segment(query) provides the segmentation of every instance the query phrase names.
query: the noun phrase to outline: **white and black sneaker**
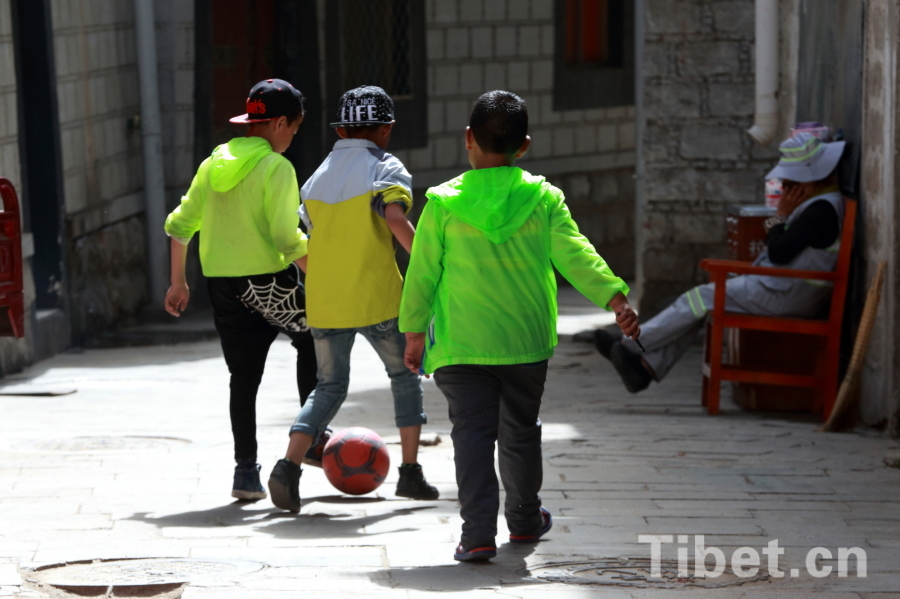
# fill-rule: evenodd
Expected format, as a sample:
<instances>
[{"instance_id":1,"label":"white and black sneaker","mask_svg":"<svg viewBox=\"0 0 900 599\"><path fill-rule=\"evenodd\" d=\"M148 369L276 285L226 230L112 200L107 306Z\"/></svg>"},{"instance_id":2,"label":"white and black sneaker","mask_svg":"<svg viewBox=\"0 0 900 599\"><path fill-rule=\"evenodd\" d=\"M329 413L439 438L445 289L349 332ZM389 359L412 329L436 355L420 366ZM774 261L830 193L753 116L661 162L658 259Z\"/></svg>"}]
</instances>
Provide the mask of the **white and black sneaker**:
<instances>
[{"instance_id":1,"label":"white and black sneaker","mask_svg":"<svg viewBox=\"0 0 900 599\"><path fill-rule=\"evenodd\" d=\"M267 494L261 484L259 474L261 467L254 459L250 461L239 461L235 468L232 495L232 497L244 500L249 500L253 501L266 498Z\"/></svg>"}]
</instances>

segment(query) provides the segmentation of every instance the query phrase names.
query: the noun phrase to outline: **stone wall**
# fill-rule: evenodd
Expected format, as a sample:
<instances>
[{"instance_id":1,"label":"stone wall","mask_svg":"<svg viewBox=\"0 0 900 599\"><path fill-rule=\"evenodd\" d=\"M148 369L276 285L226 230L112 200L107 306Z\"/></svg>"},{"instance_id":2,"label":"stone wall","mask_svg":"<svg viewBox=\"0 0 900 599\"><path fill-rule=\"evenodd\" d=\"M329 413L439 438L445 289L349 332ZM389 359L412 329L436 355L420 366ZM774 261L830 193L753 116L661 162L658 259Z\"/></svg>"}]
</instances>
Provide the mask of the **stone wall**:
<instances>
[{"instance_id":1,"label":"stone wall","mask_svg":"<svg viewBox=\"0 0 900 599\"><path fill-rule=\"evenodd\" d=\"M175 208L190 185L195 172L194 155L194 73L195 57L194 34L194 3L180 0L155 0L155 16L157 24L157 44L159 91L162 117L165 178L167 193L167 206L170 210Z\"/></svg>"},{"instance_id":2,"label":"stone wall","mask_svg":"<svg viewBox=\"0 0 900 599\"><path fill-rule=\"evenodd\" d=\"M73 341L79 343L114 323L129 304L117 305L117 286L127 280L140 289L140 295L146 296L145 272L141 261L145 255L142 232L134 237L107 234L103 229L126 219L134 219L144 211L141 139L139 125L140 105L134 29L133 3L122 0L100 0L88 3L53 0L51 6L53 28L64 183L69 284L69 312ZM130 259L136 251L142 257L137 261Z\"/></svg>"},{"instance_id":3,"label":"stone wall","mask_svg":"<svg viewBox=\"0 0 900 599\"><path fill-rule=\"evenodd\" d=\"M66 213L74 222L74 237L106 224L102 213L111 209L138 211L142 206L141 142L139 129L129 130L127 120L140 113L138 83L135 50L133 3L121 0L98 0L94 2L73 2L55 0L51 3L58 96Z\"/></svg>"},{"instance_id":4,"label":"stone wall","mask_svg":"<svg viewBox=\"0 0 900 599\"><path fill-rule=\"evenodd\" d=\"M121 320L135 313L147 300L147 291L145 255L145 228L143 215L129 217L74 240L70 247L69 270L71 318L74 344L79 345L89 340L99 332L106 330Z\"/></svg>"},{"instance_id":5,"label":"stone wall","mask_svg":"<svg viewBox=\"0 0 900 599\"><path fill-rule=\"evenodd\" d=\"M632 223L634 208L632 175L635 162L634 106L584 110L553 111L554 0L426 0L429 141L427 147L395 152L413 174L419 205L425 200L419 191L449 179L470 168L462 138L474 100L485 91L503 88L521 95L528 104L532 147L518 165L533 173L543 175L559 185L567 195L570 208L583 231L614 264L618 264L623 276L633 277Z\"/></svg>"},{"instance_id":6,"label":"stone wall","mask_svg":"<svg viewBox=\"0 0 900 599\"><path fill-rule=\"evenodd\" d=\"M142 145L139 117L141 112L134 32L133 2L126 0L100 0L88 3L53 0L52 10L65 190L73 335L76 340L84 340L135 312L147 299L145 232L136 225L143 221L144 208ZM173 207L189 185L193 174L193 3L158 0L156 6L159 94L162 114L164 162L168 207ZM104 273L112 273L116 284L104 280Z\"/></svg>"},{"instance_id":7,"label":"stone wall","mask_svg":"<svg viewBox=\"0 0 900 599\"><path fill-rule=\"evenodd\" d=\"M703 257L725 257L725 205L764 202L763 176L777 158L776 152L756 146L746 133L753 120L754 78L753 66L754 6L752 0L644 0L644 55L639 76L643 76L641 165L643 173L639 229L641 236L638 260L643 283L642 308L652 314L690 287L707 281L698 264Z\"/></svg>"}]
</instances>

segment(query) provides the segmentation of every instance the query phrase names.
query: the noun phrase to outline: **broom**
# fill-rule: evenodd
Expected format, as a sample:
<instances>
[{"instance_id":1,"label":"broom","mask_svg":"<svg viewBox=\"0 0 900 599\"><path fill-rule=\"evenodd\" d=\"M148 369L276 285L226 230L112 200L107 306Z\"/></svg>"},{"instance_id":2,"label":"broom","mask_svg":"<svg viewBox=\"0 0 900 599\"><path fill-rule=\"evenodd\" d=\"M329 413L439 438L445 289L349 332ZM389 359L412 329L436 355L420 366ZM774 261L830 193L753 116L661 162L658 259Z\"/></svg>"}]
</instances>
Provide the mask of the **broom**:
<instances>
[{"instance_id":1,"label":"broom","mask_svg":"<svg viewBox=\"0 0 900 599\"><path fill-rule=\"evenodd\" d=\"M881 262L874 278L869 288L861 320L859 326L850 363L842 383L833 409L827 421L819 431L824 432L836 432L841 428L838 424L852 404L859 386L861 372L875 319L880 297L886 262Z\"/></svg>"}]
</instances>

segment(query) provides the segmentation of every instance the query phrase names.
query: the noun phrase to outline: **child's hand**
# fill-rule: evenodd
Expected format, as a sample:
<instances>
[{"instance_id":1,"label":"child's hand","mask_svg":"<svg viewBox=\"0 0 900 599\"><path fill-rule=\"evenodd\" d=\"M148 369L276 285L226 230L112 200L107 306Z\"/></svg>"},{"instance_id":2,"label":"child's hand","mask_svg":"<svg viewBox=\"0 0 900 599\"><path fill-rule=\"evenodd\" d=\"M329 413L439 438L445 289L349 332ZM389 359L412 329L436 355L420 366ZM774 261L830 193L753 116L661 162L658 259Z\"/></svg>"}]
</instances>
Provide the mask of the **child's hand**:
<instances>
[{"instance_id":1,"label":"child's hand","mask_svg":"<svg viewBox=\"0 0 900 599\"><path fill-rule=\"evenodd\" d=\"M623 293L617 293L610 301L608 305L614 312L616 316L616 322L625 336L637 340L640 335L639 321L637 315L628 303L627 299Z\"/></svg>"},{"instance_id":2,"label":"child's hand","mask_svg":"<svg viewBox=\"0 0 900 599\"><path fill-rule=\"evenodd\" d=\"M638 317L629 304L626 303L616 310L616 321L625 336L635 340L639 339L640 331Z\"/></svg>"},{"instance_id":3,"label":"child's hand","mask_svg":"<svg viewBox=\"0 0 900 599\"><path fill-rule=\"evenodd\" d=\"M404 363L410 370L416 374L420 374L420 369L422 365L422 358L424 353L425 337L425 333L414 333L406 332L406 347L404 355ZM428 379L431 375L425 375Z\"/></svg>"},{"instance_id":4,"label":"child's hand","mask_svg":"<svg viewBox=\"0 0 900 599\"><path fill-rule=\"evenodd\" d=\"M178 318L186 308L189 302L190 296L190 292L187 283L180 283L178 284L172 284L168 290L165 300L165 308L168 313Z\"/></svg>"}]
</instances>

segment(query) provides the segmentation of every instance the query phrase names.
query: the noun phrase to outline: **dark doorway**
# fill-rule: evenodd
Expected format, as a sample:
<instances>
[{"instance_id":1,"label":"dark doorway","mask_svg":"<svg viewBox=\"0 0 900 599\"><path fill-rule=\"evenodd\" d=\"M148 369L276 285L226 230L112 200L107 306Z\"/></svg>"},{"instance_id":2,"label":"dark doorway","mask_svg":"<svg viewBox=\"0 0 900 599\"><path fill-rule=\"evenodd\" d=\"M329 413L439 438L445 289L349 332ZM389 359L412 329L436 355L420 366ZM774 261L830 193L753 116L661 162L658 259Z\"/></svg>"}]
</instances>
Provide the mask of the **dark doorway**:
<instances>
[{"instance_id":1,"label":"dark doorway","mask_svg":"<svg viewBox=\"0 0 900 599\"><path fill-rule=\"evenodd\" d=\"M326 51L327 109L325 113L330 121L335 120L340 97L345 91L363 85L376 85L381 87L393 98L396 123L391 138L391 148L396 150L423 147L427 145L427 104L425 14L424 3L418 0L382 0L366 2L351 0L332 0L326 3ZM332 145L338 138L332 133L326 136Z\"/></svg>"},{"instance_id":2,"label":"dark doorway","mask_svg":"<svg viewBox=\"0 0 900 599\"><path fill-rule=\"evenodd\" d=\"M323 159L320 72L317 30L318 20L315 0L198 0L195 6L197 31L196 42L197 69L196 108L196 158L198 163L207 157L214 147L246 132L246 126L229 124L228 119L245 112L245 102L249 89L260 80L277 77L289 81L304 94L307 113L303 124L285 156L294 164L301 185Z\"/></svg>"},{"instance_id":3,"label":"dark doorway","mask_svg":"<svg viewBox=\"0 0 900 599\"><path fill-rule=\"evenodd\" d=\"M797 118L799 122L820 121L839 130L848 144L839 172L843 192L850 197L859 198L859 168L862 125L864 54L864 5L857 0L839 0L831 2L804 0L801 4L801 19L797 81Z\"/></svg>"},{"instance_id":4,"label":"dark doorway","mask_svg":"<svg viewBox=\"0 0 900 599\"><path fill-rule=\"evenodd\" d=\"M865 6L858 0L836 0L828 3L815 0L801 0L801 10L796 115L799 122L820 121L840 131L847 144L844 155L837 168L842 191L845 195L862 200L860 211L865 214L865 198L860 198L859 180L863 117L864 27ZM859 248L865 247L865 218L858 218L844 319L842 324L841 377L851 359L852 345L865 301L865 273L863 252Z\"/></svg>"},{"instance_id":5,"label":"dark doorway","mask_svg":"<svg viewBox=\"0 0 900 599\"><path fill-rule=\"evenodd\" d=\"M62 308L64 297L63 243L64 220L62 174L57 101L49 0L15 0L11 3L17 84L19 136L24 220L24 228L33 234L35 252L32 261L33 276L36 289L37 309Z\"/></svg>"}]
</instances>

